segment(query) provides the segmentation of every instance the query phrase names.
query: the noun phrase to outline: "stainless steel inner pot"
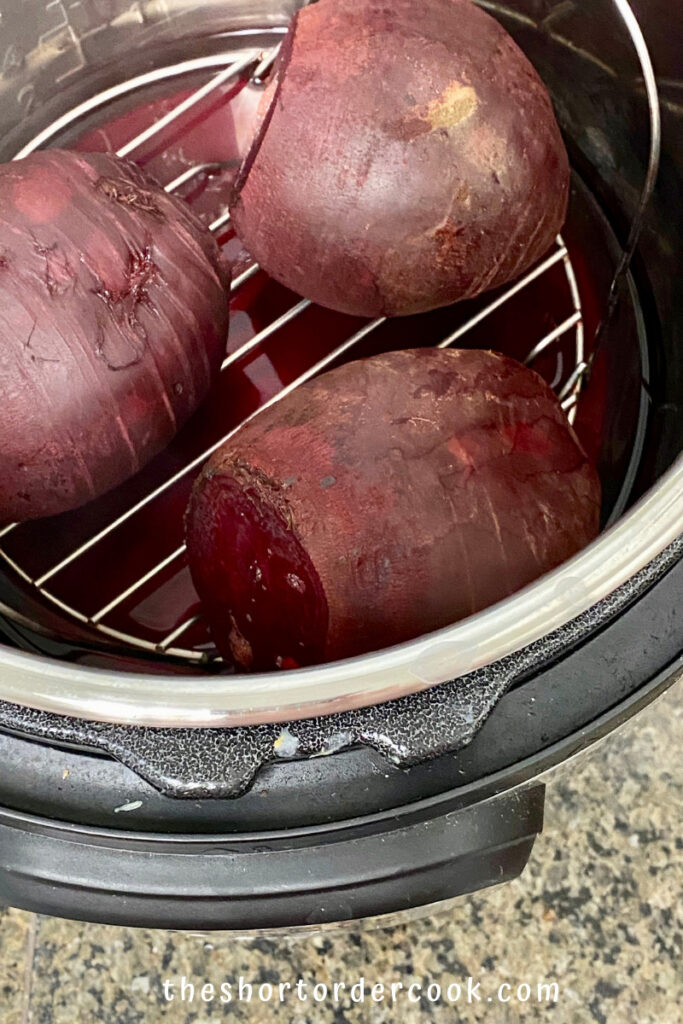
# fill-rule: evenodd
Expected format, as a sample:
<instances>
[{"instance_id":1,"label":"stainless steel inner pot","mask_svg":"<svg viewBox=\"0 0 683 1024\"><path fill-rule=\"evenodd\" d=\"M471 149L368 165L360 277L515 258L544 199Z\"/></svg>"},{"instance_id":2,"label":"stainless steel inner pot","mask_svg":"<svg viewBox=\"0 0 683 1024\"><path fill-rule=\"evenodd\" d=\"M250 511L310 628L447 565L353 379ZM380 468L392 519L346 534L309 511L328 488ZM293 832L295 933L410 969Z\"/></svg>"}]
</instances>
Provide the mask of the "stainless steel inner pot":
<instances>
[{"instance_id":1,"label":"stainless steel inner pot","mask_svg":"<svg viewBox=\"0 0 683 1024\"><path fill-rule=\"evenodd\" d=\"M679 536L683 526L683 461L681 457L681 348L676 346L675 238L669 195L680 172L679 141L667 129L681 113L665 96L664 165L655 189L660 153L660 107L652 66L639 21L626 0L518 1L510 4L482 3L518 40L549 85L568 143L580 193L607 255L595 272L602 317L601 348L609 355L603 452L610 499L605 533L583 553L513 597L465 621L396 648L320 668L245 678L214 671L202 646L183 645L192 623L181 622L159 644L110 626L108 616L141 582L131 579L106 607L88 613L61 598L56 583L62 571L78 571L79 559L117 532L140 502L146 505L169 480L155 481L132 505L117 505L95 528L36 571L17 555L21 526L0 529L0 612L13 646L0 644L0 699L49 711L102 721L169 726L245 724L288 720L385 701L458 677L523 648L584 613L633 577ZM186 88L185 105L200 104L230 85L238 73L259 79L297 4L275 0L156 0L68 3L4 0L0 25L0 158L13 159L43 145L68 144L112 116L174 88ZM488 297L472 315L455 320L444 341L466 343L466 335L505 304L533 287L535 308L544 303L546 274L563 271L566 308L554 310L551 326L529 338L527 357L533 360L561 341L565 356L557 387L572 417L593 387L588 370L596 323L588 331L584 289L570 246L562 236L546 261L502 295ZM298 303L245 344L254 348L305 313L304 303ZM131 158L161 124L159 113L120 148ZM333 355L356 352L378 325L368 324L339 344ZM190 166L174 179L178 188L193 178ZM66 528L44 521L43 538ZM255 274L248 266L234 282L239 287ZM218 231L226 219L217 207L213 224ZM329 359L306 369L319 371ZM170 108L161 127L173 120ZM635 251L632 273L626 266Z\"/></svg>"}]
</instances>

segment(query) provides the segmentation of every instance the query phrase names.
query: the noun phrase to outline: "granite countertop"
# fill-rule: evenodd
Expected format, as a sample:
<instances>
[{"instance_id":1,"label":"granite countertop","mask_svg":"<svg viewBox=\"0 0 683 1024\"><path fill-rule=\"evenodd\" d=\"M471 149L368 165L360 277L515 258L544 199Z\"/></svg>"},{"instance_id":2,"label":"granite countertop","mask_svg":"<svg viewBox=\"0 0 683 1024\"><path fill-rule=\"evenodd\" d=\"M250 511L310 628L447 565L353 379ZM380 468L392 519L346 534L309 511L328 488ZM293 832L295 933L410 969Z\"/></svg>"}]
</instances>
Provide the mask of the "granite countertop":
<instances>
[{"instance_id":1,"label":"granite countertop","mask_svg":"<svg viewBox=\"0 0 683 1024\"><path fill-rule=\"evenodd\" d=\"M545 829L521 880L466 898L438 915L380 930L365 929L291 938L236 939L224 934L194 935L73 923L10 910L0 911L0 1024L145 1024L164 1021L201 1024L225 1018L259 1024L272 1021L290 1024L415 1024L419 1021L490 1021L496 1024L550 1019L558 1024L680 1024L683 1020L683 843L681 825L683 790L683 688L680 684L628 726L556 776L548 789ZM436 982L444 988L472 977L487 991L496 991L500 983L559 983L557 1004L534 1003L411 1004L307 1002L278 1004L165 1001L162 980L177 981L182 975L200 986L235 979L241 974L256 986L304 977L313 983L354 982L362 975L374 982Z\"/></svg>"}]
</instances>

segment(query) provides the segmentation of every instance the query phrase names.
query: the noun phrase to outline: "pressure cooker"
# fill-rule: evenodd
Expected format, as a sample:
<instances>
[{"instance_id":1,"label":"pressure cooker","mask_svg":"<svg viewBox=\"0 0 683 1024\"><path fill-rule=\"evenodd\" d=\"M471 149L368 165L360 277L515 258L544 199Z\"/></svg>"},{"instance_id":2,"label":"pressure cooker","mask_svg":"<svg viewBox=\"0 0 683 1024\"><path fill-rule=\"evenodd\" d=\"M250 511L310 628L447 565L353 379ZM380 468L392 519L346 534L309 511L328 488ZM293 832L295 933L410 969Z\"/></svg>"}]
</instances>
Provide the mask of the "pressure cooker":
<instances>
[{"instance_id":1,"label":"pressure cooker","mask_svg":"<svg viewBox=\"0 0 683 1024\"><path fill-rule=\"evenodd\" d=\"M403 322L357 321L318 309L269 281L231 232L224 191L246 147L244 118L255 109L296 4L293 0L83 0L79 3L4 0L0 22L0 160L9 161L50 146L115 151L148 167L166 187L193 203L233 262L231 345L221 385L236 397L228 424L209 409L146 469L116 491L73 513L0 528L0 902L42 913L126 925L241 931L324 926L430 907L520 874L543 827L544 787L553 774L656 698L683 672L683 353L680 269L683 84L678 78L683 18L670 4L630 0L480 0L526 52L551 93L572 163L571 212L551 252L520 279L496 292L417 318L424 343L495 349L505 337L511 353L544 374L597 461L604 492L602 534L579 555L503 602L454 625L395 647L330 665L246 676L228 671L214 647L189 577L181 534L185 489L228 429L337 362L401 346Z\"/></svg>"}]
</instances>

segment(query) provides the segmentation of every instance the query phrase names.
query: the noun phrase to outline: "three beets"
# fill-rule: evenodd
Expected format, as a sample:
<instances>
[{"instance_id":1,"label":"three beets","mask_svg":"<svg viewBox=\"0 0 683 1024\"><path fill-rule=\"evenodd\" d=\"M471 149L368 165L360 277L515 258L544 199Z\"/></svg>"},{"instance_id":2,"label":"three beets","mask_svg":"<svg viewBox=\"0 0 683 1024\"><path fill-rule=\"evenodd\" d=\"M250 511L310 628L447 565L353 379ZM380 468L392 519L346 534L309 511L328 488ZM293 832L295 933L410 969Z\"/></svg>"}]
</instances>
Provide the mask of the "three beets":
<instances>
[{"instance_id":1,"label":"three beets","mask_svg":"<svg viewBox=\"0 0 683 1024\"><path fill-rule=\"evenodd\" d=\"M210 460L196 483L186 519L190 569L219 649L242 669L265 670L319 663L389 646L452 623L509 595L571 556L598 535L601 485L555 396L540 377L504 356L486 352L418 349L351 363L313 380L241 428ZM262 102L255 138L237 178L231 205L234 227L252 256L278 281L321 305L360 316L407 315L455 302L514 279L544 254L565 220L569 187L569 165L547 92L530 63L498 23L467 0L430 0L416 12L415 0L322 0L296 14ZM228 326L227 280L216 244L183 203L168 195L134 166L107 156L48 151L0 168L0 391L0 522L52 514L77 506L124 481L163 448L201 402L220 367Z\"/></svg>"}]
</instances>

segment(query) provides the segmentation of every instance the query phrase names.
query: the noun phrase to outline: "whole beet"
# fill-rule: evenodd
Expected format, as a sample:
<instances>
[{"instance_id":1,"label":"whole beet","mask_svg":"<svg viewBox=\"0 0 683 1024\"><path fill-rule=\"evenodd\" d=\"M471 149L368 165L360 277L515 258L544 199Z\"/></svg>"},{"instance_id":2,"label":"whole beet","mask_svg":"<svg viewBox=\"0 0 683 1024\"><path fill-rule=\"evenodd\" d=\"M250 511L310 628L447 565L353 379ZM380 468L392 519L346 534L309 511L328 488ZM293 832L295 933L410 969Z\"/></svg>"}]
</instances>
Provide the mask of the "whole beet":
<instances>
[{"instance_id":1,"label":"whole beet","mask_svg":"<svg viewBox=\"0 0 683 1024\"><path fill-rule=\"evenodd\" d=\"M201 402L220 368L228 332L227 280L214 239L183 202L169 195L135 166L107 155L49 150L0 167L0 523L59 513L76 507L118 485L164 448Z\"/></svg>"},{"instance_id":2,"label":"whole beet","mask_svg":"<svg viewBox=\"0 0 683 1024\"><path fill-rule=\"evenodd\" d=\"M503 28L469 0L393 0L323 0L298 12L290 28L263 105L261 125L237 181L231 209L234 228L253 257L279 282L323 306L359 316L404 315L439 307L501 285L521 274L550 247L565 218L569 191L569 163L547 91L531 64Z\"/></svg>"},{"instance_id":3,"label":"whole beet","mask_svg":"<svg viewBox=\"0 0 683 1024\"><path fill-rule=\"evenodd\" d=\"M209 461L195 485L186 520L190 568L217 645L226 657L243 668L263 670L324 662L390 646L455 622L509 595L573 555L598 535L601 485L554 393L538 375L507 357L483 351L420 349L390 353L347 364L307 383L241 428Z\"/></svg>"}]
</instances>

